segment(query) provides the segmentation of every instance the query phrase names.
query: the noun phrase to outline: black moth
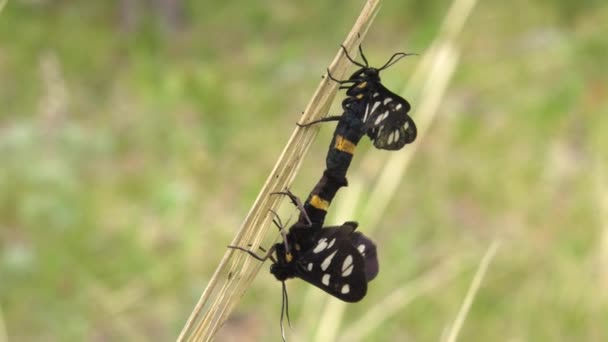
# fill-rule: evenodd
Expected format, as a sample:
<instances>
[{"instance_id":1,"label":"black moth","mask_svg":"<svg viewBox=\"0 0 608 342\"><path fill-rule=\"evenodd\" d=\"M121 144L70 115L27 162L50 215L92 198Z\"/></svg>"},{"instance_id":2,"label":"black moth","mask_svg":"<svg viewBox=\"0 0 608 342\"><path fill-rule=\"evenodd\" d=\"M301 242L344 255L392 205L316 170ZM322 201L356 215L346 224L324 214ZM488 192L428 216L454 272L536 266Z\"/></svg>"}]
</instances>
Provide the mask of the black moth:
<instances>
[{"instance_id":1,"label":"black moth","mask_svg":"<svg viewBox=\"0 0 608 342\"><path fill-rule=\"evenodd\" d=\"M258 256L254 252L238 246L228 246L232 248L244 251L260 261L271 259L272 263L270 271L277 279L283 283L283 306L281 312L281 330L284 311L288 310L288 304L284 281L291 278L300 278L337 298L347 302L356 302L360 300L366 295L368 282L375 278L379 270L375 244L361 233L355 231L358 224L349 220L340 226L323 227L319 224L311 224L309 219L297 221L286 233L279 217L273 212L276 217L273 221L279 228L283 237L283 241L272 246L264 256ZM291 198L293 203L301 203L298 198L289 192L284 192ZM308 216L301 205L297 205L303 216Z\"/></svg>"},{"instance_id":2,"label":"black moth","mask_svg":"<svg viewBox=\"0 0 608 342\"><path fill-rule=\"evenodd\" d=\"M328 77L341 85L340 89L346 89L347 98L343 100L342 105L344 112L343 116L331 116L302 125L304 127L320 122L344 120L357 120L362 122L362 132L367 134L376 148L388 150L399 150L405 145L414 141L417 135L416 125L408 113L411 107L407 100L395 94L382 85L379 74L383 70L389 67L404 57L413 54L396 53L380 68L370 67L361 47L358 48L365 65L356 61L348 54L346 48L342 46L347 58L360 68L351 75L348 80L338 80L333 77L328 70Z\"/></svg>"}]
</instances>

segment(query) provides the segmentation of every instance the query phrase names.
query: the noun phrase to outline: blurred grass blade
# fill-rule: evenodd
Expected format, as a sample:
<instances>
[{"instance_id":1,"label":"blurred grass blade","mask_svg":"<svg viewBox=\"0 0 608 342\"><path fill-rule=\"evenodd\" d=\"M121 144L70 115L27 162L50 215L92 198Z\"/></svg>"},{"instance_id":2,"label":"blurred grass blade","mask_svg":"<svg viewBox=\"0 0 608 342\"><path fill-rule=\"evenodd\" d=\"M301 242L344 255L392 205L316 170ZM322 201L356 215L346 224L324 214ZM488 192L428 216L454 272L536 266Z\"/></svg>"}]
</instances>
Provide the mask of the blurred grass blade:
<instances>
[{"instance_id":1,"label":"blurred grass blade","mask_svg":"<svg viewBox=\"0 0 608 342\"><path fill-rule=\"evenodd\" d=\"M500 245L500 241L495 239L489 247L481 261L472 283L466 295L455 321L452 325L447 337L446 342L455 342L461 329L465 319L469 311L475 296L480 286L489 265L496 253Z\"/></svg>"},{"instance_id":2,"label":"blurred grass blade","mask_svg":"<svg viewBox=\"0 0 608 342\"><path fill-rule=\"evenodd\" d=\"M598 259L597 263L599 268L598 272L599 276L599 283L603 289L608 289L608 181L606 178L606 171L608 171L601 156L598 155L595 170L595 186L597 198L596 202L598 207L599 225L600 235L598 249ZM601 299L605 300L607 297L606 291L599 291L603 294Z\"/></svg>"},{"instance_id":3,"label":"blurred grass blade","mask_svg":"<svg viewBox=\"0 0 608 342\"><path fill-rule=\"evenodd\" d=\"M262 264L245 253L228 249L178 337L178 341L210 341L221 326L253 280ZM282 196L270 196L271 192L284 190L290 186L300 166L302 160L318 131L318 126L308 128L296 128L260 192L244 222L230 245L247 246L251 244L251 249L256 250L268 230L270 220L268 213L270 209L277 209ZM318 119L326 115L337 91L338 85L325 77L309 102L301 119L302 123ZM380 0L371 0L366 3L353 27L343 44L349 52L354 54L357 47L364 37L378 10ZM338 78L343 78L350 63L341 48L330 66L331 73Z\"/></svg>"},{"instance_id":4,"label":"blurred grass blade","mask_svg":"<svg viewBox=\"0 0 608 342\"><path fill-rule=\"evenodd\" d=\"M0 306L0 342L8 342L8 335L5 322L4 319L3 311L2 310L2 306Z\"/></svg>"},{"instance_id":5,"label":"blurred grass blade","mask_svg":"<svg viewBox=\"0 0 608 342\"><path fill-rule=\"evenodd\" d=\"M365 340L374 330L379 328L385 321L397 313L414 300L444 285L449 281L466 270L465 260L468 257L464 254L453 257L419 277L398 288L376 304L361 317L344 329L345 333L340 339L340 341L356 341Z\"/></svg>"}]
</instances>

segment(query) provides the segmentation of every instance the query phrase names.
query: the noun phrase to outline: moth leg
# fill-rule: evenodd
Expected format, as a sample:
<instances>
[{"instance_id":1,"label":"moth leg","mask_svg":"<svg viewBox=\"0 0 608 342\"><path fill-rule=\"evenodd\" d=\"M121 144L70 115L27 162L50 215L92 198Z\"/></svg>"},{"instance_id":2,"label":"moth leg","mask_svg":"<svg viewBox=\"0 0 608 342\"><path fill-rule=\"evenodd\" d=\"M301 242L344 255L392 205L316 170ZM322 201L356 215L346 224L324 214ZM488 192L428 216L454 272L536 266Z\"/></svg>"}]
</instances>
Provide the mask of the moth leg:
<instances>
[{"instance_id":1,"label":"moth leg","mask_svg":"<svg viewBox=\"0 0 608 342\"><path fill-rule=\"evenodd\" d=\"M307 221L309 226L312 226L312 222L307 213L302 202L299 197L295 196L291 191L287 189L286 191L278 192L274 192L270 194L280 194L285 195L289 197L292 203L299 210L301 214Z\"/></svg>"},{"instance_id":2,"label":"moth leg","mask_svg":"<svg viewBox=\"0 0 608 342\"><path fill-rule=\"evenodd\" d=\"M328 116L324 118L316 120L306 123L300 124L302 123L296 123L297 126L303 128L304 128L323 122L335 121L339 121L342 116L341 115L339 116Z\"/></svg>"},{"instance_id":3,"label":"moth leg","mask_svg":"<svg viewBox=\"0 0 608 342\"><path fill-rule=\"evenodd\" d=\"M268 210L273 213L275 216L275 218L273 218L273 222L279 229L279 231L283 239L283 243L284 243L286 253L290 253L290 249L289 245L287 241L287 232L284 226L280 217L274 210L270 209Z\"/></svg>"},{"instance_id":4,"label":"moth leg","mask_svg":"<svg viewBox=\"0 0 608 342\"><path fill-rule=\"evenodd\" d=\"M263 253L267 253L267 250L261 246L258 246L258 249L262 251ZM273 257L272 254L269 255L269 259L275 263L276 263L276 261L274 257ZM252 244L248 244L248 247L252 247Z\"/></svg>"},{"instance_id":5,"label":"moth leg","mask_svg":"<svg viewBox=\"0 0 608 342\"><path fill-rule=\"evenodd\" d=\"M252 251L249 250L239 246L233 246L229 245L228 248L233 249L240 250L245 252L256 259L263 262L270 258L272 260L273 260L272 253L274 253L275 248L274 246L268 250L264 256L259 256Z\"/></svg>"},{"instance_id":6,"label":"moth leg","mask_svg":"<svg viewBox=\"0 0 608 342\"><path fill-rule=\"evenodd\" d=\"M353 81L349 80L339 80L334 77L333 76L330 71L328 67L327 70L327 75L329 79L341 85L348 83L354 83Z\"/></svg>"}]
</instances>

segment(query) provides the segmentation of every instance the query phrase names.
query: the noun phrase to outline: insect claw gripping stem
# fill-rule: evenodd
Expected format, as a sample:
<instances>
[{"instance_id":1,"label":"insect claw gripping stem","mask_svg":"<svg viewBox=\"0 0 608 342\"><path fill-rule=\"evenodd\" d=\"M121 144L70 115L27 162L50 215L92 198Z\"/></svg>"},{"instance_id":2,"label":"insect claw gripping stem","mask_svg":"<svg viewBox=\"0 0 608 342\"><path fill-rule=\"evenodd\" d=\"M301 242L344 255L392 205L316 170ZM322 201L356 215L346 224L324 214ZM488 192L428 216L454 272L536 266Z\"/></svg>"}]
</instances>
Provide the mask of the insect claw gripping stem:
<instances>
[{"instance_id":1,"label":"insect claw gripping stem","mask_svg":"<svg viewBox=\"0 0 608 342\"><path fill-rule=\"evenodd\" d=\"M252 251L239 246L235 246L229 245L228 248L233 249L239 250L247 253L254 258L258 260L263 262L270 258L272 262L273 260L272 254L275 250L274 246L268 250L264 256L262 257L259 256Z\"/></svg>"},{"instance_id":2,"label":"insect claw gripping stem","mask_svg":"<svg viewBox=\"0 0 608 342\"><path fill-rule=\"evenodd\" d=\"M285 190L287 191L274 192L270 194L272 194L285 195L289 197L291 201L296 207L307 221L309 226L312 226L312 222L309 217L304 208L304 206L300 199L296 196L289 190Z\"/></svg>"},{"instance_id":3,"label":"insect claw gripping stem","mask_svg":"<svg viewBox=\"0 0 608 342\"><path fill-rule=\"evenodd\" d=\"M274 214L273 222L279 229L279 231L283 230L284 226L280 217L277 212L272 209L270 209L268 210Z\"/></svg>"},{"instance_id":4,"label":"insect claw gripping stem","mask_svg":"<svg viewBox=\"0 0 608 342\"><path fill-rule=\"evenodd\" d=\"M279 229L279 233L280 233L284 243L285 247L285 250L288 254L290 251L290 247L288 243L287 237L287 233L280 217L274 210L270 209L268 210L273 213L275 216L275 218L273 218L273 222ZM274 251L274 247L270 249Z\"/></svg>"}]
</instances>

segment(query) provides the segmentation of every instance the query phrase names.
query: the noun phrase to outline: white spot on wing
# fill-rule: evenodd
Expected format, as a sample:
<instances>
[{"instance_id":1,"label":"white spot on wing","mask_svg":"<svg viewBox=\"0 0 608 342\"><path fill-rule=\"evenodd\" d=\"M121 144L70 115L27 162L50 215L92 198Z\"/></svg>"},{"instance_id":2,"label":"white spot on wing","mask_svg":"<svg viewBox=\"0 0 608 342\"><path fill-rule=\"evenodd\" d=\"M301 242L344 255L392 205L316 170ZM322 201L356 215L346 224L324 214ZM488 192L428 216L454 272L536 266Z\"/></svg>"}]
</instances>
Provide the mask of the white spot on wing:
<instances>
[{"instance_id":1,"label":"white spot on wing","mask_svg":"<svg viewBox=\"0 0 608 342\"><path fill-rule=\"evenodd\" d=\"M399 110L402 106L402 105L400 102L395 108L395 110Z\"/></svg>"},{"instance_id":2,"label":"white spot on wing","mask_svg":"<svg viewBox=\"0 0 608 342\"><path fill-rule=\"evenodd\" d=\"M360 244L357 248L360 253L363 254L366 248L367 247L363 244Z\"/></svg>"},{"instance_id":3,"label":"white spot on wing","mask_svg":"<svg viewBox=\"0 0 608 342\"><path fill-rule=\"evenodd\" d=\"M393 142L394 136L394 132L391 132L388 137L388 144L392 144Z\"/></svg>"},{"instance_id":4,"label":"white spot on wing","mask_svg":"<svg viewBox=\"0 0 608 342\"><path fill-rule=\"evenodd\" d=\"M329 286L330 276L330 274L324 274L321 281L323 285Z\"/></svg>"},{"instance_id":5,"label":"white spot on wing","mask_svg":"<svg viewBox=\"0 0 608 342\"><path fill-rule=\"evenodd\" d=\"M313 253L318 253L326 249L327 247L327 239L325 238L323 238L319 240L317 246L313 249Z\"/></svg>"},{"instance_id":6,"label":"white spot on wing","mask_svg":"<svg viewBox=\"0 0 608 342\"><path fill-rule=\"evenodd\" d=\"M380 105L380 101L376 101L373 106L371 112L372 114Z\"/></svg>"},{"instance_id":7,"label":"white spot on wing","mask_svg":"<svg viewBox=\"0 0 608 342\"><path fill-rule=\"evenodd\" d=\"M364 114L363 121L365 122L369 114L369 102L366 106L366 108Z\"/></svg>"},{"instance_id":8,"label":"white spot on wing","mask_svg":"<svg viewBox=\"0 0 608 342\"><path fill-rule=\"evenodd\" d=\"M385 105L392 101L392 98L388 97L389 98L386 98L383 102L384 106Z\"/></svg>"},{"instance_id":9,"label":"white spot on wing","mask_svg":"<svg viewBox=\"0 0 608 342\"><path fill-rule=\"evenodd\" d=\"M307 268L308 271L312 271L313 265L312 263L308 263Z\"/></svg>"},{"instance_id":10,"label":"white spot on wing","mask_svg":"<svg viewBox=\"0 0 608 342\"><path fill-rule=\"evenodd\" d=\"M379 96L379 92L378 94L377 92L373 94L373 97L375 97Z\"/></svg>"},{"instance_id":11,"label":"white spot on wing","mask_svg":"<svg viewBox=\"0 0 608 342\"><path fill-rule=\"evenodd\" d=\"M341 291L342 294L346 294L350 292L350 288L348 284L346 284L342 286Z\"/></svg>"},{"instance_id":12,"label":"white spot on wing","mask_svg":"<svg viewBox=\"0 0 608 342\"><path fill-rule=\"evenodd\" d=\"M395 136L395 141L398 141L400 136L400 132L397 130L394 132Z\"/></svg>"},{"instance_id":13,"label":"white spot on wing","mask_svg":"<svg viewBox=\"0 0 608 342\"><path fill-rule=\"evenodd\" d=\"M378 116L375 122L375 125L379 125L388 115L388 110L386 111L382 114Z\"/></svg>"},{"instance_id":14,"label":"white spot on wing","mask_svg":"<svg viewBox=\"0 0 608 342\"><path fill-rule=\"evenodd\" d=\"M329 243L327 247L327 248L331 248L334 244L336 240L336 238L333 238Z\"/></svg>"},{"instance_id":15,"label":"white spot on wing","mask_svg":"<svg viewBox=\"0 0 608 342\"><path fill-rule=\"evenodd\" d=\"M344 260L342 267L342 276L345 277L349 276L352 272L354 267L353 263L353 259L352 255L348 255Z\"/></svg>"},{"instance_id":16,"label":"white spot on wing","mask_svg":"<svg viewBox=\"0 0 608 342\"><path fill-rule=\"evenodd\" d=\"M337 252L337 250L335 251L327 257L325 258L321 264L321 267L324 272L329 266L330 265L333 258Z\"/></svg>"}]
</instances>

